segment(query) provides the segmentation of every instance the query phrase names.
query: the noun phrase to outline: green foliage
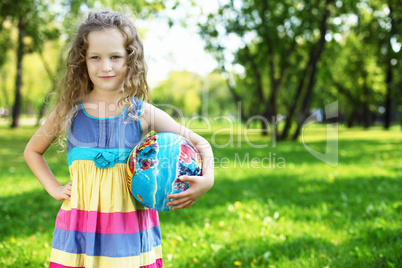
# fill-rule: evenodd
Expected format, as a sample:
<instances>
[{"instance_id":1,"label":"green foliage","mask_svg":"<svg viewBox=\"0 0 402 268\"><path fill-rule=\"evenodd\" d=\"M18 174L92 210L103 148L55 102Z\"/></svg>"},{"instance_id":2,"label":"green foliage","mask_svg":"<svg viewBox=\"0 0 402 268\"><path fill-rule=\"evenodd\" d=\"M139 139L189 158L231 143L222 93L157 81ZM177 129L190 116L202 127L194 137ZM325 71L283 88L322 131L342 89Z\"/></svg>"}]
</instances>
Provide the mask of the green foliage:
<instances>
[{"instance_id":1,"label":"green foliage","mask_svg":"<svg viewBox=\"0 0 402 268\"><path fill-rule=\"evenodd\" d=\"M402 227L402 203L400 198L402 171L400 164L402 156L402 136L399 130L382 131L378 127L366 132L360 129L345 129L341 127L339 134L339 166L335 168L326 165L308 153L301 143L287 141L261 149L252 148L249 143L267 145L267 139L251 133L248 140L240 133L221 132L217 137L210 132L202 134L213 143L216 160L215 186L191 208L172 212L160 213L164 267L376 267L400 267L402 263ZM0 267L46 267L49 260L54 221L60 204L50 197L30 172L23 160L22 150L35 129L30 128L10 130L0 126L0 208ZM64 183L68 181L68 170L65 156L57 153L52 146L45 156L56 177ZM326 130L323 126L311 126L306 129L304 138L307 145L324 153ZM263 168L251 164L243 159L255 160L271 156L271 162L266 158ZM286 161L285 169L278 165L282 157ZM214 125L212 131L220 130L223 125ZM232 141L233 146L218 146Z\"/></svg>"},{"instance_id":2,"label":"green foliage","mask_svg":"<svg viewBox=\"0 0 402 268\"><path fill-rule=\"evenodd\" d=\"M159 85L152 90L152 101L160 108L170 113L175 116L191 116L195 114L206 116L218 116L234 112L235 106L227 104L231 102L231 97L228 91L226 82L220 73L215 72L208 74L208 76L204 78L197 74L186 71L178 72L179 71L174 71L169 74L168 79L159 83Z\"/></svg>"},{"instance_id":3,"label":"green foliage","mask_svg":"<svg viewBox=\"0 0 402 268\"><path fill-rule=\"evenodd\" d=\"M36 113L46 96L51 87L53 81L49 77L46 68L50 69L53 75L55 74L56 66L58 62L53 59L57 59L57 58L63 45L59 42L54 41L45 43L43 56L46 62L36 53L28 54L24 57L23 64L24 68L23 77L24 85L22 89L23 98L22 109L24 112L29 114ZM2 68L0 69L3 74L5 79L0 82L0 87L4 88L9 99L10 102L15 88L15 79L16 71L14 67L16 64L15 56L9 49L9 57ZM0 97L0 107L6 107L6 96Z\"/></svg>"},{"instance_id":4,"label":"green foliage","mask_svg":"<svg viewBox=\"0 0 402 268\"><path fill-rule=\"evenodd\" d=\"M163 109L165 107L172 111L176 116L180 116L182 112L185 115L191 115L198 112L201 105L202 77L194 73L186 72L188 71L180 72L173 71L169 75L168 79L159 83L159 85L152 90L152 101ZM174 106L173 110L168 106Z\"/></svg>"},{"instance_id":5,"label":"green foliage","mask_svg":"<svg viewBox=\"0 0 402 268\"><path fill-rule=\"evenodd\" d=\"M228 89L227 83L220 73L216 72L212 72L207 76L207 80L206 85L208 89L206 96L202 98L202 108L206 109L208 116L220 116L224 115L233 114L236 108L237 107L231 103L233 103L232 98ZM208 107L204 108L204 106L205 105Z\"/></svg>"},{"instance_id":6,"label":"green foliage","mask_svg":"<svg viewBox=\"0 0 402 268\"><path fill-rule=\"evenodd\" d=\"M26 52L29 53L36 51L43 51L44 41L57 39L60 35L59 25L55 21L56 13L51 11L50 7L52 3L51 1L35 1L27 0L15 2L16 1L4 0L0 5L0 12L1 22L6 19L15 25L19 23L24 23L24 35L28 38L25 40ZM7 36L8 32L0 32L2 35Z\"/></svg>"},{"instance_id":7,"label":"green foliage","mask_svg":"<svg viewBox=\"0 0 402 268\"><path fill-rule=\"evenodd\" d=\"M341 100L345 108L345 116L357 114L361 117L377 113L378 106L385 106L393 111L400 105L401 94L400 85L400 76L395 75L402 71L401 44L401 6L397 0L383 1L373 0L355 1L351 0L335 1L232 1L220 2L217 10L210 13L203 9L199 20L200 34L206 42L206 49L211 52L220 63L220 71L229 72L235 93L242 100L246 115L264 115L266 109L272 109L271 113L289 114L296 90L300 85L305 88L310 75L307 71L310 58L318 49L317 42L320 36L321 20L327 2L329 11L328 26L325 37L327 44L322 55L324 62L319 61L315 89L312 97L313 108L323 107L323 103L334 100ZM391 88L392 104L389 108L384 104L388 89ZM277 100L273 102L275 85L279 88ZM387 72L390 67L393 78L387 82ZM337 83L343 87L341 91Z\"/></svg>"},{"instance_id":8,"label":"green foliage","mask_svg":"<svg viewBox=\"0 0 402 268\"><path fill-rule=\"evenodd\" d=\"M1 75L0 86L0 108L11 108L15 89L16 65L17 33L17 25L20 18L26 19L25 34L24 42L25 46L23 64L22 107L22 112L31 115L38 112L45 101L51 100L48 94L54 90L53 85L58 83L65 71L65 60L69 42L83 18L79 14L93 7L95 1L89 0L78 0L63 2L50 0L46 1L18 1L17 5L15 1L6 0L0 2L0 48L3 52L0 56L0 71ZM137 16L142 18L163 8L161 1L104 1L97 2L97 8L113 8L128 13L132 12Z\"/></svg>"},{"instance_id":9,"label":"green foliage","mask_svg":"<svg viewBox=\"0 0 402 268\"><path fill-rule=\"evenodd\" d=\"M399 7L394 0L386 3L378 1L363 1L359 3L345 2L337 18L338 22L332 24L333 30L339 33L337 37L332 34L332 39L328 44L323 56L323 62L319 71L320 78L317 86L319 94L318 101L338 98L344 107L343 110L347 118L355 116L362 117L362 107L368 102L367 106L371 114L379 117L383 116L377 111L379 107L385 106L385 99L387 88L387 70L391 60L394 62L392 66L393 79L390 83L392 88L393 104L389 109L396 110L401 96L399 88L400 77L394 75L399 72L402 60L401 53L396 53L391 46L390 39L395 38L395 42L399 37L395 31L401 18L396 13ZM353 11L350 15L343 14L347 10ZM392 5L394 9L391 14Z\"/></svg>"},{"instance_id":10,"label":"green foliage","mask_svg":"<svg viewBox=\"0 0 402 268\"><path fill-rule=\"evenodd\" d=\"M268 99L272 96L275 85L284 89L281 95L286 97L278 102L286 102L301 78L303 70L307 63L310 51L318 40L320 23L324 7L324 1L258 1L245 1L231 2L220 6L216 14L209 14L208 19L199 24L202 37L206 40L207 44L206 48L213 53L220 62L223 69L225 64L241 65L245 72L236 78L236 88L244 103L248 115L262 114L267 105ZM222 52L229 46L228 35L233 40L240 44L240 48L234 49L234 60L229 63ZM286 106L281 105L279 111L283 113L287 112ZM258 87L262 87L262 94L259 93ZM295 81L290 77L297 77Z\"/></svg>"}]
</instances>

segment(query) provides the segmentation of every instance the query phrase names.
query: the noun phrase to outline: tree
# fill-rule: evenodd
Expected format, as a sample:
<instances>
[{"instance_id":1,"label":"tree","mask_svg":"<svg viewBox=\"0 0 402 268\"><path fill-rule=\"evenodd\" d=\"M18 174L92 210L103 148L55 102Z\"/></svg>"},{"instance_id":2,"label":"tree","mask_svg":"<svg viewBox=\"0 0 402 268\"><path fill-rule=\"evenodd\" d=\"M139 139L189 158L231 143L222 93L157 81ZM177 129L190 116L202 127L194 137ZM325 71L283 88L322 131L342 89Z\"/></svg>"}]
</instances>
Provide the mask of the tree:
<instances>
[{"instance_id":1,"label":"tree","mask_svg":"<svg viewBox=\"0 0 402 268\"><path fill-rule=\"evenodd\" d=\"M328 25L328 19L330 15L330 5L332 5L334 1L332 0L326 0L325 4L322 8L322 17L319 29L319 38L316 45L311 48L309 55L309 60L305 70L304 74L301 78L294 100L294 104L292 105L286 120L286 124L281 136L282 139L286 138L294 112L295 108L297 104L303 88L305 78L309 75L309 79L305 95L301 105L300 114L297 121L297 127L293 136L293 140L296 140L299 136L302 125L307 118L311 106L313 95L313 91L317 69L317 65L325 46L326 41L325 39L327 31Z\"/></svg>"},{"instance_id":2,"label":"tree","mask_svg":"<svg viewBox=\"0 0 402 268\"><path fill-rule=\"evenodd\" d=\"M241 110L242 119L257 114L261 115L266 119L262 121L263 134L267 135L267 123L278 113L277 99L285 74L290 64L291 57L289 57L295 50L296 40L295 30L299 21L290 21L289 10L293 5L293 1L271 2L258 0L252 3L243 1L231 1L220 7L216 14L209 14L204 23L200 23L200 33L207 43L207 50L213 51L220 65L220 70L225 74L231 73L227 66L239 65L243 67L246 77L253 77L248 82L248 91L243 91L235 87L228 81L229 88L234 100L238 102L242 101L242 107L247 107L248 111ZM228 61L224 55L227 53L222 45L237 42L240 46L234 53L233 61Z\"/></svg>"},{"instance_id":3,"label":"tree","mask_svg":"<svg viewBox=\"0 0 402 268\"><path fill-rule=\"evenodd\" d=\"M229 0L219 6L216 12L203 14L200 19L200 33L207 43L206 47L220 63L219 70L227 76L230 92L236 102L242 101L244 110L243 118L257 114L272 122L278 113L286 115L286 122L279 138L284 139L288 137L296 119L296 129L292 136L296 140L303 124L310 112L316 96L330 96L324 92L334 88L352 105L348 112L349 125L358 115L366 129L372 124L372 115L376 116L377 112L374 105L380 105L379 99L384 98L385 116L385 127L389 126L393 109L392 102L398 93L394 74L401 61L400 57L401 37L399 28L401 24L401 7L396 0L382 1L378 0L308 1L265 1L261 0L251 1ZM351 61L339 60L344 65L334 66L322 63L322 56L333 63L337 60L338 55L348 56ZM337 37L333 47L338 46L336 54L325 54L326 43ZM238 74L234 71L239 65L244 70ZM321 93L314 89L317 83L324 86L320 86ZM353 19L357 17L357 24L351 25ZM348 85L349 81L354 81L355 85ZM320 79L329 79L329 81L317 81ZM264 123L262 132L266 134ZM385 81L378 83L380 77ZM353 52L347 47L354 47ZM338 72L337 67L343 69ZM351 70L349 75L346 70ZM348 78L343 80L338 77Z\"/></svg>"},{"instance_id":4,"label":"tree","mask_svg":"<svg viewBox=\"0 0 402 268\"><path fill-rule=\"evenodd\" d=\"M0 5L0 17L8 20L17 25L17 45L16 56L17 60L16 69L17 69L15 81L15 98L12 113L12 122L11 127L15 128L19 126L19 118L21 110L21 88L23 83L22 79L23 69L23 60L24 54L33 52L43 45L44 41L47 40L58 37L58 29L53 26L53 22L56 15L49 12L48 3L44 3L43 1L30 1L28 0L18 1L4 0Z\"/></svg>"},{"instance_id":5,"label":"tree","mask_svg":"<svg viewBox=\"0 0 402 268\"><path fill-rule=\"evenodd\" d=\"M295 111L298 104L304 88L307 87L306 92L301 110L303 114L308 113L312 99L317 63L324 48L327 23L331 7L334 1L270 1L258 0L253 2L245 1L230 1L226 4L221 6L216 13L208 15L204 22L200 23L201 35L207 42L207 49L214 52L221 64L221 69L228 65L225 55L225 40L237 41L240 47L233 52L234 58L230 64L243 66L246 78L250 78L248 90L231 90L234 99L248 100L249 104L243 104L250 109L246 112L247 116L258 114L263 116L263 134L267 133L267 121L274 121L280 110L278 106L278 97L285 81L287 76L299 73L300 75L294 102L290 107L291 111L281 111L286 114L290 114L287 118L288 122L284 132L281 137L286 138ZM287 97L292 90L285 88ZM254 96L249 99L246 95Z\"/></svg>"},{"instance_id":6,"label":"tree","mask_svg":"<svg viewBox=\"0 0 402 268\"><path fill-rule=\"evenodd\" d=\"M384 100L385 113L384 122L384 128L388 130L392 122L393 104L393 99L396 99L398 92L394 89L396 89L397 82L394 77L396 65L402 61L401 53L392 46L399 41L399 46L402 38L400 34L402 21L402 5L396 0L379 1L371 0L368 7L375 11L372 14L372 20L368 27L367 31L369 34L367 39L377 47L378 64L384 68L385 72L385 76L386 92Z\"/></svg>"},{"instance_id":7,"label":"tree","mask_svg":"<svg viewBox=\"0 0 402 268\"><path fill-rule=\"evenodd\" d=\"M373 47L365 44L361 39L361 35L356 34L356 32L350 32L340 43L333 41L329 42L327 48L327 53L323 58L321 71L323 74L322 80L327 82L326 85L330 85L336 89L337 97L339 101L344 103L344 107L342 111L345 115L346 123L347 127L352 127L357 122L362 123L365 128L371 127L372 121L371 115L376 112L374 108L374 104L379 104L384 92L383 73L381 69L376 63L377 56Z\"/></svg>"},{"instance_id":8,"label":"tree","mask_svg":"<svg viewBox=\"0 0 402 268\"><path fill-rule=\"evenodd\" d=\"M25 0L17 1L5 0L0 3L0 48L5 48L9 45L11 31L3 26L3 22L6 20L12 23L17 30L18 35L16 48L17 68L15 83L14 103L12 111L12 122L11 127L18 127L21 110L21 89L23 85L23 59L25 54L30 53L38 53L40 56L49 78L52 82L52 87L49 92L53 91L56 85L55 79L63 70L61 60L57 70L52 70L43 56L43 49L46 42L60 38L61 28L76 19L77 14L80 12L80 8L84 6L91 7L94 1L90 0L77 0L60 3L52 1ZM105 1L100 2L107 2L108 6L125 11L126 8L122 7L123 4L129 4L136 14L141 17L147 14L155 13L164 8L161 0L147 1ZM60 9L67 12L64 18L64 26L61 22L62 16L56 11ZM39 115L42 115L48 103L44 102L39 111ZM5 61L4 52L0 57L0 66ZM65 52L60 48L60 53Z\"/></svg>"},{"instance_id":9,"label":"tree","mask_svg":"<svg viewBox=\"0 0 402 268\"><path fill-rule=\"evenodd\" d=\"M342 36L339 41L333 41L328 44L328 54L324 56L324 64L322 68L325 73L324 79L334 86L347 104L345 107L347 127L353 126L357 121L367 128L371 126L379 111L391 104L390 95L395 102L397 98L397 81L391 79L396 68L398 68L400 60L391 45L392 41L389 38L392 28L392 21L388 17L390 13L387 4L379 1L372 0L358 3L350 3L341 11L345 14L350 11L349 15L345 15L345 20L350 22L343 25L340 24ZM393 112L393 107L387 107L384 120ZM391 119L389 117L383 124L389 124ZM388 58L390 53L392 57Z\"/></svg>"}]
</instances>

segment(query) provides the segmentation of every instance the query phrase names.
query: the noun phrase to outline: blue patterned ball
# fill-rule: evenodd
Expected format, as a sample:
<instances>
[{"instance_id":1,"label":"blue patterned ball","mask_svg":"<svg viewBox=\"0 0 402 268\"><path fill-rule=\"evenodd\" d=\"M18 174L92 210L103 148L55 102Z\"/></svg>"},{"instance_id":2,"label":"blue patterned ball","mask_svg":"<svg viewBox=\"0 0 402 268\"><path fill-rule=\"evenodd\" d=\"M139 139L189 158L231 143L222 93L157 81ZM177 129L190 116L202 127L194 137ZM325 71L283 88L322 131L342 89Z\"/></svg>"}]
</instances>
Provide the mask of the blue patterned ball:
<instances>
[{"instance_id":1,"label":"blue patterned ball","mask_svg":"<svg viewBox=\"0 0 402 268\"><path fill-rule=\"evenodd\" d=\"M178 134L170 133L159 133L154 135L149 136L135 147L128 158L127 167L127 177L129 188L133 196L142 204L147 207L160 211L167 211L172 210L172 206L168 207L165 204L172 200L165 198L170 194L178 193L187 189L190 185L186 182L182 182L177 178L183 175L196 176L201 176L201 158L195 147L186 139Z\"/></svg>"}]
</instances>

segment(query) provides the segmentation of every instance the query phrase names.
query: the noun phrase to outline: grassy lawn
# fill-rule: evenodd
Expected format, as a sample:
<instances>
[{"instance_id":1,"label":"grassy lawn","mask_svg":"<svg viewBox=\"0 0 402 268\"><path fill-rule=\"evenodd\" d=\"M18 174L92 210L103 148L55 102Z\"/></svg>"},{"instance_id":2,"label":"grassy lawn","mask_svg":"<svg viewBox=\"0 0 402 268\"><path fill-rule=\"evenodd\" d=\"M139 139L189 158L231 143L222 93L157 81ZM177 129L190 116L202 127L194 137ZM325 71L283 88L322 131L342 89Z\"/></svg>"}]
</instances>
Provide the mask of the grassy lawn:
<instances>
[{"instance_id":1,"label":"grassy lawn","mask_svg":"<svg viewBox=\"0 0 402 268\"><path fill-rule=\"evenodd\" d=\"M222 131L215 135L205 132L204 136L213 142L217 165L214 187L190 209L160 213L164 262L166 267L402 267L402 133L398 128L387 132L377 127L367 131L360 129L349 130L339 127L339 162L337 167L330 166L317 159L306 150L302 142L287 141L274 144L266 137L261 137L258 133L245 136ZM0 125L0 267L47 267L49 259L55 218L61 203L54 200L46 193L25 164L22 153L26 143L35 130L32 126L12 131ZM58 154L55 145L45 154L49 165L59 180L65 183L69 180L67 165L64 153ZM325 153L326 128L313 126L305 131L304 140L309 147ZM255 148L257 144L265 148Z\"/></svg>"}]
</instances>

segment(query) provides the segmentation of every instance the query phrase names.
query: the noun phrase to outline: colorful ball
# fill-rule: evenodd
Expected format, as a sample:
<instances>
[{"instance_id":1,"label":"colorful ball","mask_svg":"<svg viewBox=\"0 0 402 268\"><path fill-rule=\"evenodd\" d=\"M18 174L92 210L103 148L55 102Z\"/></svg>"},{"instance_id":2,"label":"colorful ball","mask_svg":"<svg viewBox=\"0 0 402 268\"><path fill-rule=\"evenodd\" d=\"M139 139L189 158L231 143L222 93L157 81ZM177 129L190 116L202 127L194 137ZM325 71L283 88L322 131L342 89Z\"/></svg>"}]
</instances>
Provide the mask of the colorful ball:
<instances>
[{"instance_id":1,"label":"colorful ball","mask_svg":"<svg viewBox=\"0 0 402 268\"><path fill-rule=\"evenodd\" d=\"M195 147L186 139L178 134L170 133L159 133L148 137L137 145L133 150L129 156L127 164L127 177L129 188L133 196L142 204L147 207L160 211L167 211L172 210L172 206L168 207L166 205L171 199L165 198L170 194L178 193L186 190L189 186L189 182L181 182L178 178L183 175L196 176L201 175L201 158Z\"/></svg>"}]
</instances>

